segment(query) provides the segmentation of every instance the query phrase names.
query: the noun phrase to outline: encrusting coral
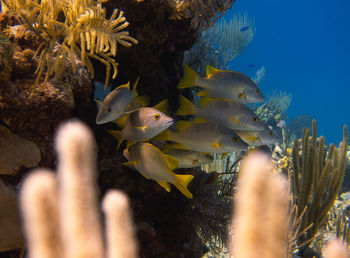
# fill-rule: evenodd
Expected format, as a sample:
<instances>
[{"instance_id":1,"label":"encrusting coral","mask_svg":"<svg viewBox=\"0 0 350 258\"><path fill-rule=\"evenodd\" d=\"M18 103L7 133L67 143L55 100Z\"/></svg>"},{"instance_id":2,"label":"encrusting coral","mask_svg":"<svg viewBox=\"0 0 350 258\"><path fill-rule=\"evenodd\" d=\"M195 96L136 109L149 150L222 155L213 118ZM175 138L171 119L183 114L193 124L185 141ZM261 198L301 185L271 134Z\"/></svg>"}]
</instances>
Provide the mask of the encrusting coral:
<instances>
[{"instance_id":1,"label":"encrusting coral","mask_svg":"<svg viewBox=\"0 0 350 258\"><path fill-rule=\"evenodd\" d=\"M6 185L2 179L0 179L0 252L6 251L19 248L24 248L24 241L23 237L22 232L19 209L17 199L17 194L15 190L11 187Z\"/></svg>"},{"instance_id":2,"label":"encrusting coral","mask_svg":"<svg viewBox=\"0 0 350 258\"><path fill-rule=\"evenodd\" d=\"M25 180L21 194L21 205L23 209L24 223L26 236L29 246L29 257L36 257L103 258L106 252L108 257L128 257L132 258L137 256L137 248L127 197L122 193L112 189L106 196L103 202L103 208L105 212L107 224L107 246L105 247L99 210L98 206L96 180L96 146L92 135L85 125L76 121L70 121L60 128L56 138L56 146L59 157L57 179L51 171L36 170ZM117 241L119 245L114 245Z\"/></svg>"},{"instance_id":3,"label":"encrusting coral","mask_svg":"<svg viewBox=\"0 0 350 258\"><path fill-rule=\"evenodd\" d=\"M17 172L22 166L29 167L33 167L37 166L40 161L41 157L40 151L38 147L34 143L14 134L7 128L3 126L0 126L0 174L9 174L11 175Z\"/></svg>"}]
</instances>

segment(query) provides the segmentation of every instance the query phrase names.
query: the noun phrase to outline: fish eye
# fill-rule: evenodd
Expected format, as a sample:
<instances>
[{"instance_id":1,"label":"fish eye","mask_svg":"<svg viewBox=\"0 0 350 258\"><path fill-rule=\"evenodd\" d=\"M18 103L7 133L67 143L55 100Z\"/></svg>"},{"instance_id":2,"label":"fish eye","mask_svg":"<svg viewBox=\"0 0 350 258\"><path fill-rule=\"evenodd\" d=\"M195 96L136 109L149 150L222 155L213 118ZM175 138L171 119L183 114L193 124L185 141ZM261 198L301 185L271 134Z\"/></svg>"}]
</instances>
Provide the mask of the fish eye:
<instances>
[{"instance_id":1,"label":"fish eye","mask_svg":"<svg viewBox=\"0 0 350 258\"><path fill-rule=\"evenodd\" d=\"M258 118L257 117L253 117L253 120L254 122L258 122Z\"/></svg>"},{"instance_id":2,"label":"fish eye","mask_svg":"<svg viewBox=\"0 0 350 258\"><path fill-rule=\"evenodd\" d=\"M260 90L258 89L257 88L256 93L260 94Z\"/></svg>"},{"instance_id":3,"label":"fish eye","mask_svg":"<svg viewBox=\"0 0 350 258\"><path fill-rule=\"evenodd\" d=\"M111 111L111 107L109 105L106 110L106 113L110 113Z\"/></svg>"},{"instance_id":4,"label":"fish eye","mask_svg":"<svg viewBox=\"0 0 350 258\"><path fill-rule=\"evenodd\" d=\"M240 99L244 99L246 97L245 94L246 93L243 93L239 94L239 97Z\"/></svg>"},{"instance_id":5,"label":"fish eye","mask_svg":"<svg viewBox=\"0 0 350 258\"><path fill-rule=\"evenodd\" d=\"M234 137L233 136L232 141L237 143L238 141L239 143L239 138L238 137Z\"/></svg>"},{"instance_id":6,"label":"fish eye","mask_svg":"<svg viewBox=\"0 0 350 258\"><path fill-rule=\"evenodd\" d=\"M154 118L157 120L161 119L160 118L160 114L159 113L155 113L157 114L154 114Z\"/></svg>"},{"instance_id":7,"label":"fish eye","mask_svg":"<svg viewBox=\"0 0 350 258\"><path fill-rule=\"evenodd\" d=\"M273 136L274 134L271 130L269 133L270 136Z\"/></svg>"}]
</instances>

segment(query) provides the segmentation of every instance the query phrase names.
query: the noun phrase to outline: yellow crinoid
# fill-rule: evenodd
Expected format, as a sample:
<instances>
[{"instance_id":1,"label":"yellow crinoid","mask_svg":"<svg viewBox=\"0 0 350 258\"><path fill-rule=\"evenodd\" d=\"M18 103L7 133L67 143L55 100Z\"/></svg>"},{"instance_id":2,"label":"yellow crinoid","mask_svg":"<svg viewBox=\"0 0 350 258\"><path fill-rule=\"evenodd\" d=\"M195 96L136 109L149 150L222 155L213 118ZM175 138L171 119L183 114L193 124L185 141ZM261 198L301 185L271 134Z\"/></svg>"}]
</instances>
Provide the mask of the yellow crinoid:
<instances>
[{"instance_id":1,"label":"yellow crinoid","mask_svg":"<svg viewBox=\"0 0 350 258\"><path fill-rule=\"evenodd\" d=\"M107 86L110 76L112 65L113 69L112 79L117 75L117 64L114 58L117 53L117 44L129 47L133 44L137 44L139 42L128 34L130 33L124 30L129 24L123 15L123 11L115 9L109 19L106 19L106 9L102 8L102 4L105 0L29 0L4 0L3 3L7 10L13 11L17 14L20 21L26 28L33 31L39 36L42 41L35 54L40 59L36 73L37 73L37 82L46 68L46 72L45 81L53 75L55 79L61 76L64 70L64 66L68 61L75 73L80 56L81 63L86 66L93 79L94 75L94 70L90 58L93 58L103 63L106 67L106 77L105 86Z\"/></svg>"}]
</instances>

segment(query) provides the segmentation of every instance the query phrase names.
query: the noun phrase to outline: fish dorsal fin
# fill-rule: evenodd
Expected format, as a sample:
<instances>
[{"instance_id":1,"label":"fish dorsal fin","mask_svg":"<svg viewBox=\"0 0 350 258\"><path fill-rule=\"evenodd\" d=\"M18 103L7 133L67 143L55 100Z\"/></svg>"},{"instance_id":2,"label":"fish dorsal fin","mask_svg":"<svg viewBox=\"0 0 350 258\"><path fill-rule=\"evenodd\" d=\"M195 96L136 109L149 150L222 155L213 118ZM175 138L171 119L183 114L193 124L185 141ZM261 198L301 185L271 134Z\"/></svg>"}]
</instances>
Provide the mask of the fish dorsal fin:
<instances>
[{"instance_id":1,"label":"fish dorsal fin","mask_svg":"<svg viewBox=\"0 0 350 258\"><path fill-rule=\"evenodd\" d=\"M141 95L143 96L138 96L135 98L137 102L141 103L142 106L145 107L150 103L150 99L149 96L145 95Z\"/></svg>"},{"instance_id":2,"label":"fish dorsal fin","mask_svg":"<svg viewBox=\"0 0 350 258\"><path fill-rule=\"evenodd\" d=\"M195 106L191 101L184 97L185 96L180 95L179 98L180 105L176 113L176 115L182 115L180 116L189 115L193 115L193 112L195 108Z\"/></svg>"},{"instance_id":3,"label":"fish dorsal fin","mask_svg":"<svg viewBox=\"0 0 350 258\"><path fill-rule=\"evenodd\" d=\"M165 99L163 100L156 105L152 107L164 113L167 113L168 101L169 100Z\"/></svg>"},{"instance_id":4,"label":"fish dorsal fin","mask_svg":"<svg viewBox=\"0 0 350 258\"><path fill-rule=\"evenodd\" d=\"M94 99L94 100L97 105L98 110L102 104L102 101L98 99Z\"/></svg>"},{"instance_id":5,"label":"fish dorsal fin","mask_svg":"<svg viewBox=\"0 0 350 258\"><path fill-rule=\"evenodd\" d=\"M215 99L207 97L201 97L199 101L200 102L198 102L201 107L204 107L210 103L214 101L215 101Z\"/></svg>"},{"instance_id":6,"label":"fish dorsal fin","mask_svg":"<svg viewBox=\"0 0 350 258\"><path fill-rule=\"evenodd\" d=\"M177 87L179 89L187 88L196 86L200 80L200 76L192 69L187 65L184 65L184 75L182 79L180 81Z\"/></svg>"},{"instance_id":7,"label":"fish dorsal fin","mask_svg":"<svg viewBox=\"0 0 350 258\"><path fill-rule=\"evenodd\" d=\"M136 161L129 161L121 163L124 167L125 166L135 169L136 169L138 165L138 162Z\"/></svg>"},{"instance_id":8,"label":"fish dorsal fin","mask_svg":"<svg viewBox=\"0 0 350 258\"><path fill-rule=\"evenodd\" d=\"M168 192L170 192L171 188L170 184L168 182L164 181L157 181L158 184L162 187Z\"/></svg>"},{"instance_id":9,"label":"fish dorsal fin","mask_svg":"<svg viewBox=\"0 0 350 258\"><path fill-rule=\"evenodd\" d=\"M173 170L177 168L178 166L178 160L174 157L173 156L162 153L163 156L165 161L166 161L167 165L170 170Z\"/></svg>"},{"instance_id":10,"label":"fish dorsal fin","mask_svg":"<svg viewBox=\"0 0 350 258\"><path fill-rule=\"evenodd\" d=\"M138 82L139 82L140 77L139 75L133 85L133 88L134 96L137 96L138 94L136 88L138 86Z\"/></svg>"},{"instance_id":11,"label":"fish dorsal fin","mask_svg":"<svg viewBox=\"0 0 350 258\"><path fill-rule=\"evenodd\" d=\"M127 149L132 146L135 142L133 141L128 140L127 143L126 149L127 147Z\"/></svg>"},{"instance_id":12,"label":"fish dorsal fin","mask_svg":"<svg viewBox=\"0 0 350 258\"><path fill-rule=\"evenodd\" d=\"M214 74L221 71L221 70L218 69L210 65L207 65L206 72L207 77L209 78Z\"/></svg>"},{"instance_id":13,"label":"fish dorsal fin","mask_svg":"<svg viewBox=\"0 0 350 258\"><path fill-rule=\"evenodd\" d=\"M198 92L197 91L196 95L202 97L210 97L210 96L207 91L203 90L202 90Z\"/></svg>"},{"instance_id":14,"label":"fish dorsal fin","mask_svg":"<svg viewBox=\"0 0 350 258\"><path fill-rule=\"evenodd\" d=\"M192 122L181 120L179 121L177 121L175 125L176 132L177 131L182 131L189 127L194 123Z\"/></svg>"}]
</instances>

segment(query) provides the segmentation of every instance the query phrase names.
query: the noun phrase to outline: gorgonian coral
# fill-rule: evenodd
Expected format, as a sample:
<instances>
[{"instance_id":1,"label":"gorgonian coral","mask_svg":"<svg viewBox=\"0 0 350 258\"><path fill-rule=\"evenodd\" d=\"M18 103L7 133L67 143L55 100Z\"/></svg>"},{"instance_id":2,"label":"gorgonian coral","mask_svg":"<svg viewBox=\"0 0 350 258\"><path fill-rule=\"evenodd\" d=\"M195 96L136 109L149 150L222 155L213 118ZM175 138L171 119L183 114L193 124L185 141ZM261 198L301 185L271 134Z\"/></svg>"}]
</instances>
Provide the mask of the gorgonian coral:
<instances>
[{"instance_id":1,"label":"gorgonian coral","mask_svg":"<svg viewBox=\"0 0 350 258\"><path fill-rule=\"evenodd\" d=\"M37 70L37 82L46 68L46 72L45 81L53 75L57 78L63 73L65 64L69 60L71 67L75 73L78 60L76 56L80 57L82 64L86 66L92 77L94 77L94 70L90 58L93 58L103 63L106 67L106 79L105 86L108 83L112 65L114 72L112 78L115 78L117 74L117 64L114 58L117 52L117 43L128 47L139 42L127 33L127 31L121 31L129 25L121 10L115 9L109 20L106 19L106 10L101 6L106 0L38 0L2 0L8 10L13 11L17 14L19 21L28 29L33 31L41 38L42 42L36 51L35 56L39 56L39 62Z\"/></svg>"}]
</instances>

